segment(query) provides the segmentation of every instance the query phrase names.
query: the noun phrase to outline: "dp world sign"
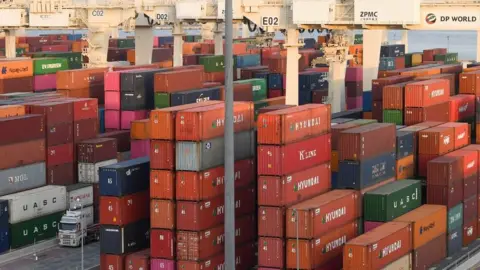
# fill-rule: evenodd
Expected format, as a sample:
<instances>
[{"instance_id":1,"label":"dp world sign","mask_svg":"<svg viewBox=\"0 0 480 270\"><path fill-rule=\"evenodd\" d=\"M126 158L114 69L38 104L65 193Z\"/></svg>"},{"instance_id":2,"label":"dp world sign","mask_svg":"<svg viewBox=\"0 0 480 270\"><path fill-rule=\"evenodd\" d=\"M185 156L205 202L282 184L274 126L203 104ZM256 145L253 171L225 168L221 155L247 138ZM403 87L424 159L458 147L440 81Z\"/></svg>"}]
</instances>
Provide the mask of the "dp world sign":
<instances>
[{"instance_id":1,"label":"dp world sign","mask_svg":"<svg viewBox=\"0 0 480 270\"><path fill-rule=\"evenodd\" d=\"M453 30L477 30L480 26L480 9L472 8L472 10L460 9L449 7L434 7L430 8L426 7L422 9L422 16L423 18L421 27L424 29Z\"/></svg>"}]
</instances>

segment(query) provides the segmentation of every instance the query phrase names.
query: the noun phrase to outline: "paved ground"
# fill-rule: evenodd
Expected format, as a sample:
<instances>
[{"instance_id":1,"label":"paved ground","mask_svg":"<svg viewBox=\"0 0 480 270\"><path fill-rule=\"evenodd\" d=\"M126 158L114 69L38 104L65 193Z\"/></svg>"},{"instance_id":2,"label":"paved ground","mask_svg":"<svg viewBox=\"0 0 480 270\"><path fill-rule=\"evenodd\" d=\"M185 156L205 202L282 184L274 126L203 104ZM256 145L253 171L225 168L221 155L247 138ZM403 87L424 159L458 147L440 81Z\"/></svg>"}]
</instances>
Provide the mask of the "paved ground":
<instances>
[{"instance_id":1,"label":"paved ground","mask_svg":"<svg viewBox=\"0 0 480 270\"><path fill-rule=\"evenodd\" d=\"M0 270L77 270L81 270L81 248L66 248L57 246L41 252L37 254L39 260L35 260L34 256L30 255L13 261L11 261L4 265L3 266L0 260ZM84 246L84 268L87 270L100 269L95 266L99 266L99 242L95 242Z\"/></svg>"}]
</instances>

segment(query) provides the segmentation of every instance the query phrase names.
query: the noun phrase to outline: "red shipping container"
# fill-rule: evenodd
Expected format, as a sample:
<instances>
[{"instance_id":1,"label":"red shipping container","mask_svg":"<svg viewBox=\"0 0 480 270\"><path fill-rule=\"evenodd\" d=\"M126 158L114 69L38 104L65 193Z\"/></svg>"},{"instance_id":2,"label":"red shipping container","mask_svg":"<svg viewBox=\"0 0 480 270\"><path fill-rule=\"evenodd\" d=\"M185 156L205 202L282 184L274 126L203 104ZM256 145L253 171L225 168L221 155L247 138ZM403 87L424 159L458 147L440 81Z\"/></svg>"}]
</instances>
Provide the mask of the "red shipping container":
<instances>
[{"instance_id":1,"label":"red shipping container","mask_svg":"<svg viewBox=\"0 0 480 270\"><path fill-rule=\"evenodd\" d=\"M391 85L396 84L413 80L414 76L406 75L399 75L397 76L393 76L384 78L380 78L372 80L372 97L373 101L382 101L383 99L383 88L387 85Z\"/></svg>"},{"instance_id":2,"label":"red shipping container","mask_svg":"<svg viewBox=\"0 0 480 270\"><path fill-rule=\"evenodd\" d=\"M284 237L285 233L285 213L286 209L283 207L273 207L259 206L258 211L258 235L268 237Z\"/></svg>"},{"instance_id":3,"label":"red shipping container","mask_svg":"<svg viewBox=\"0 0 480 270\"><path fill-rule=\"evenodd\" d=\"M405 107L425 107L436 104L448 101L450 94L450 81L445 79L432 79L434 80L421 81L412 83L407 85L405 89Z\"/></svg>"},{"instance_id":4,"label":"red shipping container","mask_svg":"<svg viewBox=\"0 0 480 270\"><path fill-rule=\"evenodd\" d=\"M73 124L72 122L68 122L66 123L62 123L51 126L47 128L46 140L47 146L54 146L56 145L72 143L73 141Z\"/></svg>"},{"instance_id":5,"label":"red shipping container","mask_svg":"<svg viewBox=\"0 0 480 270\"><path fill-rule=\"evenodd\" d=\"M412 227L409 223L397 222L389 222L378 227L373 230L362 235L350 241L344 246L343 263L343 270L357 270L380 269L400 258L412 250Z\"/></svg>"},{"instance_id":6,"label":"red shipping container","mask_svg":"<svg viewBox=\"0 0 480 270\"><path fill-rule=\"evenodd\" d=\"M223 251L225 243L225 227L222 223L222 225L203 231L199 232L181 231L177 231L176 246L177 251L176 260L197 261L202 261ZM237 246L249 242L256 241L256 223L255 216L245 216L240 218L237 217L235 223L235 245Z\"/></svg>"},{"instance_id":7,"label":"red shipping container","mask_svg":"<svg viewBox=\"0 0 480 270\"><path fill-rule=\"evenodd\" d=\"M477 195L476 195L469 198L466 198L463 203L463 223L466 224L471 220L475 219L476 221L478 218L478 214L477 216L478 210L478 200Z\"/></svg>"},{"instance_id":8,"label":"red shipping container","mask_svg":"<svg viewBox=\"0 0 480 270\"><path fill-rule=\"evenodd\" d=\"M200 141L222 136L224 133L224 124L225 106L223 103L181 111L177 113L175 129L175 139L182 141ZM234 109L233 113L234 123L234 131L239 132L253 129L254 124L253 107L253 103L249 102L234 102Z\"/></svg>"},{"instance_id":9,"label":"red shipping container","mask_svg":"<svg viewBox=\"0 0 480 270\"><path fill-rule=\"evenodd\" d=\"M441 103L421 108L405 108L404 115L404 125L414 125L423 122L427 121L448 122L450 119L450 105L448 101Z\"/></svg>"},{"instance_id":10,"label":"red shipping container","mask_svg":"<svg viewBox=\"0 0 480 270\"><path fill-rule=\"evenodd\" d=\"M56 166L51 167L47 169L47 185L63 185L65 186L75 184L77 181L76 168L76 163L65 163L67 164L63 164Z\"/></svg>"},{"instance_id":11,"label":"red shipping container","mask_svg":"<svg viewBox=\"0 0 480 270\"><path fill-rule=\"evenodd\" d=\"M295 173L291 175L277 176L259 176L257 183L258 201L258 205L271 206L279 206L290 205L298 202L326 192L331 189L331 170L330 163L325 163L300 172Z\"/></svg>"},{"instance_id":12,"label":"red shipping container","mask_svg":"<svg viewBox=\"0 0 480 270\"><path fill-rule=\"evenodd\" d=\"M177 171L175 179L178 179L174 182L176 186L175 191L175 197L177 200L198 201L210 199L224 194L224 165L201 172ZM255 172L255 165L253 159L246 159L246 160L235 161L234 167L235 169L234 174L235 188L245 187L254 181L256 177Z\"/></svg>"},{"instance_id":13,"label":"red shipping container","mask_svg":"<svg viewBox=\"0 0 480 270\"><path fill-rule=\"evenodd\" d=\"M358 192L353 190L334 190L324 194L292 206L287 209L286 216L286 236L289 238L296 238L311 239L321 236L331 230L361 217L362 212L358 211L361 198Z\"/></svg>"},{"instance_id":14,"label":"red shipping container","mask_svg":"<svg viewBox=\"0 0 480 270\"><path fill-rule=\"evenodd\" d=\"M434 155L422 154L418 154L417 159L417 172L418 176L425 177L427 176L427 166L428 162L440 156L441 155Z\"/></svg>"},{"instance_id":15,"label":"red shipping container","mask_svg":"<svg viewBox=\"0 0 480 270\"><path fill-rule=\"evenodd\" d=\"M326 133L330 131L331 110L330 105L318 104L309 104L261 114L257 118L258 128L257 126L258 132L257 139L259 144L276 144L281 145L303 140L306 138L317 136Z\"/></svg>"},{"instance_id":16,"label":"red shipping container","mask_svg":"<svg viewBox=\"0 0 480 270\"><path fill-rule=\"evenodd\" d=\"M451 96L449 100L450 106L450 121L455 122L461 120L465 120L475 116L475 95L458 95L456 96Z\"/></svg>"},{"instance_id":17,"label":"red shipping container","mask_svg":"<svg viewBox=\"0 0 480 270\"><path fill-rule=\"evenodd\" d=\"M274 145L259 145L257 153L258 157L258 175L286 175L294 172L301 171L326 162L331 159L331 134L326 134L305 140L282 146Z\"/></svg>"},{"instance_id":18,"label":"red shipping container","mask_svg":"<svg viewBox=\"0 0 480 270\"><path fill-rule=\"evenodd\" d=\"M338 227L338 228L327 233L316 239L309 240L301 239L297 241L297 239L288 239L286 245L286 267L289 269L316 269L326 264L331 260L343 255L343 247L346 242L356 237L358 233L358 225L357 221L355 221ZM297 252L299 257L299 263L297 266Z\"/></svg>"},{"instance_id":19,"label":"red shipping container","mask_svg":"<svg viewBox=\"0 0 480 270\"><path fill-rule=\"evenodd\" d=\"M197 202L183 201L177 201L177 212L176 216L177 222L177 229L181 230L198 231L205 230L219 224L223 223L225 211L224 200L224 196L219 196L208 201ZM255 188L248 187L235 191L235 215L239 216L250 213L255 212L255 199L256 193Z\"/></svg>"},{"instance_id":20,"label":"red shipping container","mask_svg":"<svg viewBox=\"0 0 480 270\"><path fill-rule=\"evenodd\" d=\"M132 270L149 270L150 268L150 251L149 249L145 249L140 251L130 254L125 257L125 269Z\"/></svg>"},{"instance_id":21,"label":"red shipping container","mask_svg":"<svg viewBox=\"0 0 480 270\"><path fill-rule=\"evenodd\" d=\"M96 137L98 133L98 120L95 118L91 119L88 119L80 120L74 123L74 142L79 142L90 139L96 138Z\"/></svg>"},{"instance_id":22,"label":"red shipping container","mask_svg":"<svg viewBox=\"0 0 480 270\"><path fill-rule=\"evenodd\" d=\"M427 167L427 185L447 185L452 182L459 181L463 180L463 159L458 156L447 155L438 157L428 162Z\"/></svg>"},{"instance_id":23,"label":"red shipping container","mask_svg":"<svg viewBox=\"0 0 480 270\"><path fill-rule=\"evenodd\" d=\"M445 54L447 53L447 49L445 48L435 48L433 49L427 49L423 50L423 62L434 61L434 56L438 54Z\"/></svg>"},{"instance_id":24,"label":"red shipping container","mask_svg":"<svg viewBox=\"0 0 480 270\"><path fill-rule=\"evenodd\" d=\"M475 71L471 72L461 73L459 76L459 93L462 94L472 94L478 96L480 93L480 71Z\"/></svg>"},{"instance_id":25,"label":"red shipping container","mask_svg":"<svg viewBox=\"0 0 480 270\"><path fill-rule=\"evenodd\" d=\"M175 141L155 140L151 140L150 145L150 168L155 169L174 170L175 166Z\"/></svg>"},{"instance_id":26,"label":"red shipping container","mask_svg":"<svg viewBox=\"0 0 480 270\"><path fill-rule=\"evenodd\" d=\"M396 128L394 124L384 123L375 123L343 131L340 135L339 144L339 161L348 160L354 161L359 160L363 160L371 158L383 153L391 152L395 152L396 146ZM382 140L378 140L378 134L382 134Z\"/></svg>"},{"instance_id":27,"label":"red shipping container","mask_svg":"<svg viewBox=\"0 0 480 270\"><path fill-rule=\"evenodd\" d=\"M225 263L224 254L220 253L203 261L196 262L190 261L177 261L177 269L186 270L209 270L226 269L224 263ZM253 269L256 264L255 247L255 243L249 243L235 249L235 270L249 270Z\"/></svg>"},{"instance_id":28,"label":"red shipping container","mask_svg":"<svg viewBox=\"0 0 480 270\"><path fill-rule=\"evenodd\" d=\"M174 171L160 170L150 170L150 198L169 200L175 199L175 175Z\"/></svg>"},{"instance_id":29,"label":"red shipping container","mask_svg":"<svg viewBox=\"0 0 480 270\"><path fill-rule=\"evenodd\" d=\"M49 168L53 166L59 165L67 163L72 163L74 160L74 153L73 143L68 143L70 144L65 144L54 146L48 147L47 152L47 167Z\"/></svg>"},{"instance_id":30,"label":"red shipping container","mask_svg":"<svg viewBox=\"0 0 480 270\"><path fill-rule=\"evenodd\" d=\"M98 118L98 103L97 99L93 98L78 98L76 99L72 99L73 103L73 113L74 121L84 120L87 119Z\"/></svg>"},{"instance_id":31,"label":"red shipping container","mask_svg":"<svg viewBox=\"0 0 480 270\"><path fill-rule=\"evenodd\" d=\"M395 84L391 85L387 85L383 87L383 96L382 107L384 110L389 109L403 110L405 106L404 105L405 88L407 84L412 82L405 82L403 83Z\"/></svg>"},{"instance_id":32,"label":"red shipping container","mask_svg":"<svg viewBox=\"0 0 480 270\"><path fill-rule=\"evenodd\" d=\"M463 123L450 122L437 126L439 127L443 127L454 128L454 149L459 149L469 144L470 144L470 131L469 124L467 123Z\"/></svg>"},{"instance_id":33,"label":"red shipping container","mask_svg":"<svg viewBox=\"0 0 480 270\"><path fill-rule=\"evenodd\" d=\"M44 116L46 125L48 127L54 126L58 124L63 123L73 122L73 103L70 101L54 101L50 102L40 104L30 105L29 112L32 114L40 114Z\"/></svg>"},{"instance_id":34,"label":"red shipping container","mask_svg":"<svg viewBox=\"0 0 480 270\"><path fill-rule=\"evenodd\" d=\"M454 150L454 144L455 132L454 128L446 127L435 127L426 129L419 132L419 147L418 154L440 155L445 154Z\"/></svg>"},{"instance_id":35,"label":"red shipping container","mask_svg":"<svg viewBox=\"0 0 480 270\"><path fill-rule=\"evenodd\" d=\"M283 90L279 89L268 89L267 96L269 99L274 98L280 97L283 96Z\"/></svg>"},{"instance_id":36,"label":"red shipping container","mask_svg":"<svg viewBox=\"0 0 480 270\"><path fill-rule=\"evenodd\" d=\"M478 154L475 152L461 149L447 154L444 156L460 157L461 161L463 174L462 173L462 178L465 179L470 176L472 175L476 175L478 171Z\"/></svg>"},{"instance_id":37,"label":"red shipping container","mask_svg":"<svg viewBox=\"0 0 480 270\"><path fill-rule=\"evenodd\" d=\"M45 161L46 148L44 139L39 139L20 143L11 144L0 146L0 170L2 170L27 165Z\"/></svg>"},{"instance_id":38,"label":"red shipping container","mask_svg":"<svg viewBox=\"0 0 480 270\"><path fill-rule=\"evenodd\" d=\"M464 189L463 188L463 180L458 180L460 181L451 182L447 185L427 185L427 201L426 199L427 204L432 204L445 205L449 209L461 203L464 197L463 194Z\"/></svg>"},{"instance_id":39,"label":"red shipping container","mask_svg":"<svg viewBox=\"0 0 480 270\"><path fill-rule=\"evenodd\" d=\"M286 266L285 249L285 242L283 238L259 237L258 242L258 267L266 267L282 269Z\"/></svg>"},{"instance_id":40,"label":"red shipping container","mask_svg":"<svg viewBox=\"0 0 480 270\"><path fill-rule=\"evenodd\" d=\"M109 225L114 225L123 226L149 217L149 200L148 191L144 191L120 197L100 196L100 224Z\"/></svg>"},{"instance_id":41,"label":"red shipping container","mask_svg":"<svg viewBox=\"0 0 480 270\"><path fill-rule=\"evenodd\" d=\"M151 228L172 229L176 228L176 205L174 201L166 200L162 200L152 199L150 203L150 216Z\"/></svg>"},{"instance_id":42,"label":"red shipping container","mask_svg":"<svg viewBox=\"0 0 480 270\"><path fill-rule=\"evenodd\" d=\"M473 219L463 224L463 246L465 247L467 246L477 239L477 237L478 231L477 233L478 227L477 229L478 224L478 220L477 219Z\"/></svg>"},{"instance_id":43,"label":"red shipping container","mask_svg":"<svg viewBox=\"0 0 480 270\"><path fill-rule=\"evenodd\" d=\"M152 258L156 258L175 259L176 244L175 243L175 231L171 230L159 229L155 229L151 228L150 244L151 254L150 254Z\"/></svg>"},{"instance_id":44,"label":"red shipping container","mask_svg":"<svg viewBox=\"0 0 480 270\"><path fill-rule=\"evenodd\" d=\"M124 270L125 268L125 260L126 254L122 255L101 254L100 255L100 269L103 270Z\"/></svg>"}]
</instances>

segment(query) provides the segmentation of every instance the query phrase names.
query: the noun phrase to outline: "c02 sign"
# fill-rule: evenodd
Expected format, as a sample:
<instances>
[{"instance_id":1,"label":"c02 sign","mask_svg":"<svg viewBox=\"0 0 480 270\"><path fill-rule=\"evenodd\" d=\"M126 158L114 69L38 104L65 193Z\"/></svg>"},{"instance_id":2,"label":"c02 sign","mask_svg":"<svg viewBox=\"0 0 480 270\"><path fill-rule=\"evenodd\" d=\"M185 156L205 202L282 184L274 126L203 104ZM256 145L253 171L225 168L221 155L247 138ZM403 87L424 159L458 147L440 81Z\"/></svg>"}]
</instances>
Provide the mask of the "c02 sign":
<instances>
[{"instance_id":1,"label":"c02 sign","mask_svg":"<svg viewBox=\"0 0 480 270\"><path fill-rule=\"evenodd\" d=\"M92 12L92 16L104 16L104 10L98 9L94 9Z\"/></svg>"}]
</instances>

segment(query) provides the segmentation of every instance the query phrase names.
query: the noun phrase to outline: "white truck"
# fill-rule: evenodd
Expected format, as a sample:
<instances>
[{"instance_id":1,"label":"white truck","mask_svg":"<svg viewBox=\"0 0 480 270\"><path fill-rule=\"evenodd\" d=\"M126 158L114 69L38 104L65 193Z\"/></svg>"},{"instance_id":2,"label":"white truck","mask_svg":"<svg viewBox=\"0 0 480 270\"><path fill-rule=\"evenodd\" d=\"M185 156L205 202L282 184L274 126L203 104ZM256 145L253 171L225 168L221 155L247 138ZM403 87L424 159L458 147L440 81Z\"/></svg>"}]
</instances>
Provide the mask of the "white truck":
<instances>
[{"instance_id":1,"label":"white truck","mask_svg":"<svg viewBox=\"0 0 480 270\"><path fill-rule=\"evenodd\" d=\"M64 246L77 247L81 245L82 241L84 241L84 244L94 241L98 241L100 237L100 228L99 224L94 224L94 212L93 205L85 208L73 210L67 210L63 217L61 219L58 228L59 245Z\"/></svg>"}]
</instances>

